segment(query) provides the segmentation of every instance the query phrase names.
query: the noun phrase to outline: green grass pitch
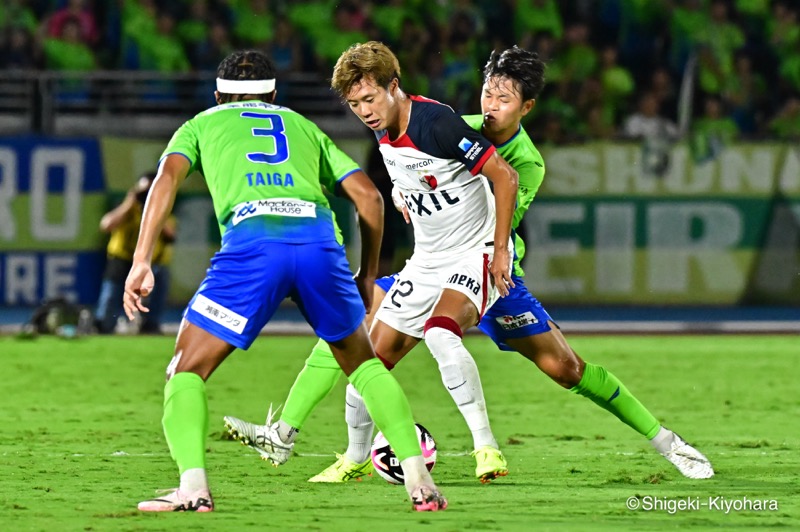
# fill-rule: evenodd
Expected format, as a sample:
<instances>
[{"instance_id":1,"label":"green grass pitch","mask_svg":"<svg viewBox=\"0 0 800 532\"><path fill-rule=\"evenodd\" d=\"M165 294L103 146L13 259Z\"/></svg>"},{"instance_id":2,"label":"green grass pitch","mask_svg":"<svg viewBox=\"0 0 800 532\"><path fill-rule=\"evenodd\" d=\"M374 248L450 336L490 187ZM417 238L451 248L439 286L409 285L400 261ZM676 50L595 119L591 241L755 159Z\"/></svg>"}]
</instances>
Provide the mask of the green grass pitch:
<instances>
[{"instance_id":1,"label":"green grass pitch","mask_svg":"<svg viewBox=\"0 0 800 532\"><path fill-rule=\"evenodd\" d=\"M315 340L309 337L261 337L249 352L235 352L209 381L208 468L217 510L210 514L140 514L135 503L152 496L155 489L177 486L177 473L164 442L160 424L164 373L175 340L167 337L135 337L19 340L0 337L0 530L342 530L620 530L785 528L800 529L800 394L797 390L798 340L792 336L578 336L570 339L578 354L613 371L665 425L677 431L709 457L718 474L706 482L684 479L636 433L590 402L560 389L519 355L499 352L485 337L469 336L466 343L478 360L493 428L509 460L510 475L487 486L474 480L468 430L442 385L434 361L421 345L394 371L409 397L417 420L433 433L440 451L434 475L451 503L447 512L413 514L402 487L390 485L376 476L342 485L315 485L305 481L332 461L332 452L343 450L346 437L342 406L344 378L302 430L292 460L275 470L250 450L223 438L222 416L227 414L262 421L270 401L281 403ZM777 500L778 510L722 509L704 507L670 513L666 507L681 500L706 504L711 496L729 501ZM665 510L627 510L627 499L660 501Z\"/></svg>"}]
</instances>

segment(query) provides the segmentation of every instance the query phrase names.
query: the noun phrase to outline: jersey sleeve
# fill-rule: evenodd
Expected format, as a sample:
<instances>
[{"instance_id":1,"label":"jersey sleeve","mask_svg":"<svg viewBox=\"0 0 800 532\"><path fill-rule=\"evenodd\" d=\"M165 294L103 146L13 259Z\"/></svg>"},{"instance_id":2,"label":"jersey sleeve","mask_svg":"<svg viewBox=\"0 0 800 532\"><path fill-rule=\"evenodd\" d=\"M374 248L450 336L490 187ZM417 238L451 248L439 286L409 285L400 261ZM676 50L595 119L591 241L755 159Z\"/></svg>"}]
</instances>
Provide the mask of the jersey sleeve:
<instances>
[{"instance_id":1,"label":"jersey sleeve","mask_svg":"<svg viewBox=\"0 0 800 532\"><path fill-rule=\"evenodd\" d=\"M355 172L360 170L359 165L350 157L339 148L335 144L329 137L320 131L321 148L320 157L320 182L327 188L329 192L334 193L338 184Z\"/></svg>"},{"instance_id":2,"label":"jersey sleeve","mask_svg":"<svg viewBox=\"0 0 800 532\"><path fill-rule=\"evenodd\" d=\"M195 120L189 120L182 125L173 135L166 148L160 158L158 163L170 154L178 154L187 158L190 163L191 167L188 174L201 168L200 155L196 123Z\"/></svg>"},{"instance_id":3,"label":"jersey sleeve","mask_svg":"<svg viewBox=\"0 0 800 532\"><path fill-rule=\"evenodd\" d=\"M431 134L434 142L438 148L445 156L462 162L473 175L478 174L487 160L496 150L492 143L485 138L477 131L471 127L459 116L454 113L445 111L440 113L431 125Z\"/></svg>"},{"instance_id":4,"label":"jersey sleeve","mask_svg":"<svg viewBox=\"0 0 800 532\"><path fill-rule=\"evenodd\" d=\"M532 160L514 165L512 165L519 175L519 183L517 197L517 205L514 212L512 222L512 227L516 228L531 204L543 180L545 171L544 165Z\"/></svg>"}]
</instances>

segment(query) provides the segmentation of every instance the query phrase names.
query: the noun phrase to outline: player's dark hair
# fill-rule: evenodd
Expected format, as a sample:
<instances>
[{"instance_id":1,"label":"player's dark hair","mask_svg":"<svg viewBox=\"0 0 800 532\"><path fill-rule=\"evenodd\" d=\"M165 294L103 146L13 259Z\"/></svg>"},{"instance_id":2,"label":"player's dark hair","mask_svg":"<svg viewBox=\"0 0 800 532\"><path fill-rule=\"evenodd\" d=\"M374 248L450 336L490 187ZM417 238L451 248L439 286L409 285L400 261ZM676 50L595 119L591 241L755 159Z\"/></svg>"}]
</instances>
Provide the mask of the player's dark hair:
<instances>
[{"instance_id":1,"label":"player's dark hair","mask_svg":"<svg viewBox=\"0 0 800 532\"><path fill-rule=\"evenodd\" d=\"M543 89L545 82L544 74L546 66L537 53L524 50L516 45L499 53L493 50L483 70L484 82L494 77L501 77L510 79L518 85L523 101L537 98Z\"/></svg>"},{"instance_id":2,"label":"player's dark hair","mask_svg":"<svg viewBox=\"0 0 800 532\"><path fill-rule=\"evenodd\" d=\"M274 79L276 75L276 69L274 64L266 53L256 50L244 50L231 53L218 65L217 74L218 78L229 80L261 80ZM246 95L219 93L219 103L227 103L240 100ZM268 94L254 95L258 99L268 103L272 103L274 91Z\"/></svg>"}]
</instances>

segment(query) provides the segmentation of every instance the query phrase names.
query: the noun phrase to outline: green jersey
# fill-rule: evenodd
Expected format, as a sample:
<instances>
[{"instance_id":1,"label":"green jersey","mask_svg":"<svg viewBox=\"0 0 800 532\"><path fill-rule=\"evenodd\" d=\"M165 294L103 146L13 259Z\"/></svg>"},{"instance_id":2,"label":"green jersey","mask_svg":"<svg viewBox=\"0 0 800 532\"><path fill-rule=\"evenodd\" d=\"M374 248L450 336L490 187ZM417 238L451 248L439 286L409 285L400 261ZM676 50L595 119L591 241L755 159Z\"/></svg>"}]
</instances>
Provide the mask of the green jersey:
<instances>
[{"instance_id":1,"label":"green jersey","mask_svg":"<svg viewBox=\"0 0 800 532\"><path fill-rule=\"evenodd\" d=\"M495 147L498 152L517 172L519 176L519 183L516 206L512 221L512 229L516 230L532 202L543 180L545 172L545 165L542 157L525 130L520 126L518 132L510 139L503 144ZM513 273L518 276L525 276L520 264L525 252L525 243L515 232L515 256ZM468 115L463 117L469 126L476 130L480 131L483 123L483 115Z\"/></svg>"},{"instance_id":2,"label":"green jersey","mask_svg":"<svg viewBox=\"0 0 800 532\"><path fill-rule=\"evenodd\" d=\"M222 233L242 224L258 232L260 238L273 241L302 243L326 241L333 238L341 244L342 240L323 187L333 194L337 183L359 169L358 165L335 145L314 123L287 108L256 101L222 104L202 112L182 125L173 136L162 156L179 153L189 160L192 170L199 170L206 179L213 202L216 216Z\"/></svg>"}]
</instances>

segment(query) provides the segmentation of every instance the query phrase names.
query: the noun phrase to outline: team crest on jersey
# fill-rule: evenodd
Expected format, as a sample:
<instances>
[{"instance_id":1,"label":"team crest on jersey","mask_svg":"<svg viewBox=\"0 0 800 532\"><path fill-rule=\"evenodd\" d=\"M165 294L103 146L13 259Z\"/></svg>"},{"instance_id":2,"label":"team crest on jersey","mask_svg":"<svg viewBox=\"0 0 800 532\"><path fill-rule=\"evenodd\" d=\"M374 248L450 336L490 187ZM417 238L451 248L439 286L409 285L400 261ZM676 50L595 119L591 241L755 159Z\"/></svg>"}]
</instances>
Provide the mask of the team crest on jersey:
<instances>
[{"instance_id":1,"label":"team crest on jersey","mask_svg":"<svg viewBox=\"0 0 800 532\"><path fill-rule=\"evenodd\" d=\"M496 320L503 330L513 330L538 323L538 319L529 311L513 316L508 315L497 317Z\"/></svg>"},{"instance_id":2,"label":"team crest on jersey","mask_svg":"<svg viewBox=\"0 0 800 532\"><path fill-rule=\"evenodd\" d=\"M430 190L434 190L437 188L438 184L436 177L432 175L424 175L420 180L420 181L425 183L432 189Z\"/></svg>"}]
</instances>

